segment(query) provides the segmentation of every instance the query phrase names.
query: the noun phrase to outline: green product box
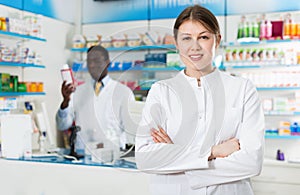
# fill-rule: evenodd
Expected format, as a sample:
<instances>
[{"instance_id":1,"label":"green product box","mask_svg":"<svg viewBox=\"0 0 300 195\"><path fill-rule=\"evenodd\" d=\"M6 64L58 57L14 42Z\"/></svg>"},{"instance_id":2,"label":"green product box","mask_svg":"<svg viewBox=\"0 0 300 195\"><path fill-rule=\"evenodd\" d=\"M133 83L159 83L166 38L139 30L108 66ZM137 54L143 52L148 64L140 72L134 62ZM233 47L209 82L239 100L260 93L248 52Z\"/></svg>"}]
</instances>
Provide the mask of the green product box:
<instances>
[{"instance_id":1,"label":"green product box","mask_svg":"<svg viewBox=\"0 0 300 195\"><path fill-rule=\"evenodd\" d=\"M20 92L26 92L27 90L26 84L23 82L18 82L17 91Z\"/></svg>"},{"instance_id":2,"label":"green product box","mask_svg":"<svg viewBox=\"0 0 300 195\"><path fill-rule=\"evenodd\" d=\"M18 92L18 76L14 75L11 75L10 78L10 87L12 92Z\"/></svg>"},{"instance_id":3,"label":"green product box","mask_svg":"<svg viewBox=\"0 0 300 195\"><path fill-rule=\"evenodd\" d=\"M3 92L9 92L11 91L10 86L10 74L8 73L0 73L0 91Z\"/></svg>"}]
</instances>

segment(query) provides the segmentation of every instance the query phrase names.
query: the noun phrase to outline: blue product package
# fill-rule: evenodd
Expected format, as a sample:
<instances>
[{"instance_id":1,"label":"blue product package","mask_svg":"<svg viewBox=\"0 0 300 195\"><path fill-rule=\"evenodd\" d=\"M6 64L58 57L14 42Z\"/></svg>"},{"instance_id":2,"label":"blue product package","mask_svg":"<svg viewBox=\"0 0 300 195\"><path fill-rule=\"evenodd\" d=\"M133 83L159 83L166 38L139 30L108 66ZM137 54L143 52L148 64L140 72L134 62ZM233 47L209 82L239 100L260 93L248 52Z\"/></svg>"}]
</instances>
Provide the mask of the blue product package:
<instances>
[{"instance_id":1,"label":"blue product package","mask_svg":"<svg viewBox=\"0 0 300 195\"><path fill-rule=\"evenodd\" d=\"M117 61L116 62L112 62L109 67L108 70L110 71L114 71L121 70L121 63Z\"/></svg>"},{"instance_id":2,"label":"blue product package","mask_svg":"<svg viewBox=\"0 0 300 195\"><path fill-rule=\"evenodd\" d=\"M124 61L122 64L122 70L127 70L131 68L132 66L132 62L130 61Z\"/></svg>"}]
</instances>

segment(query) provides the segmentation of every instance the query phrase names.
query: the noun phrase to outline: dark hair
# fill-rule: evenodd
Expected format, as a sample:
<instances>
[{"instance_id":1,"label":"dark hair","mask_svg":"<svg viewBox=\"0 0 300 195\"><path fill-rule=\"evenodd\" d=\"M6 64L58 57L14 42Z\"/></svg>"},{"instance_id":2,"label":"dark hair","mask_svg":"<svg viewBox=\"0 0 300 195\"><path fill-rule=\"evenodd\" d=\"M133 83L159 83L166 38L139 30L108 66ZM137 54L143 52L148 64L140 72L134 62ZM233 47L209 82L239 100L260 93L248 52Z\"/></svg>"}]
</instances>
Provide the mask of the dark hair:
<instances>
[{"instance_id":1,"label":"dark hair","mask_svg":"<svg viewBox=\"0 0 300 195\"><path fill-rule=\"evenodd\" d=\"M99 51L104 58L104 60L109 60L109 54L107 50L103 47L99 45L95 45L97 46L90 46L92 47L88 48L87 53L89 53L91 51Z\"/></svg>"},{"instance_id":2,"label":"dark hair","mask_svg":"<svg viewBox=\"0 0 300 195\"><path fill-rule=\"evenodd\" d=\"M219 35L220 33L220 28L217 20L213 13L207 9L199 5L192 5L194 6L190 6L184 9L177 18L174 25L173 31L175 40L177 40L178 30L182 23L184 23L186 21L191 20L199 22L206 28L208 29L208 31L216 35Z\"/></svg>"}]
</instances>

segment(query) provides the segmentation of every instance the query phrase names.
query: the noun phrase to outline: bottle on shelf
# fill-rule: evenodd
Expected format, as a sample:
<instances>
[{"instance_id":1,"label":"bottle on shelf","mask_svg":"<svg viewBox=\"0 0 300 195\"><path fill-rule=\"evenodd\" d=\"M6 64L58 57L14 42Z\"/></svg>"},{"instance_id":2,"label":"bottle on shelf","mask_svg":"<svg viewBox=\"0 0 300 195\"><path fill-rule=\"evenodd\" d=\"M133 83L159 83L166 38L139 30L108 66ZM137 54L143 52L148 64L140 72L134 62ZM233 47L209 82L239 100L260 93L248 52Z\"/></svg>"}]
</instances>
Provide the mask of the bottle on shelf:
<instances>
[{"instance_id":1,"label":"bottle on shelf","mask_svg":"<svg viewBox=\"0 0 300 195\"><path fill-rule=\"evenodd\" d=\"M290 34L292 37L297 35L297 25L294 20L291 19L290 26Z\"/></svg>"},{"instance_id":2,"label":"bottle on shelf","mask_svg":"<svg viewBox=\"0 0 300 195\"><path fill-rule=\"evenodd\" d=\"M252 23L253 28L251 29L253 29L253 33L252 33L254 38L259 38L259 34L260 30L259 28L258 21L257 23L256 21Z\"/></svg>"},{"instance_id":3,"label":"bottle on shelf","mask_svg":"<svg viewBox=\"0 0 300 195\"><path fill-rule=\"evenodd\" d=\"M260 39L262 40L266 38L266 33L267 35L266 31L266 27L265 20L262 20L260 24Z\"/></svg>"},{"instance_id":4,"label":"bottle on shelf","mask_svg":"<svg viewBox=\"0 0 300 195\"><path fill-rule=\"evenodd\" d=\"M284 36L290 36L291 34L291 15L290 13L286 15L284 21Z\"/></svg>"},{"instance_id":5,"label":"bottle on shelf","mask_svg":"<svg viewBox=\"0 0 300 195\"><path fill-rule=\"evenodd\" d=\"M244 30L245 16L243 16L242 15L241 20L238 25L238 30L237 39L243 38L244 36Z\"/></svg>"},{"instance_id":6,"label":"bottle on shelf","mask_svg":"<svg viewBox=\"0 0 300 195\"><path fill-rule=\"evenodd\" d=\"M272 24L270 20L267 20L265 28L266 28L265 31L266 34L265 35L266 38L268 39L272 37Z\"/></svg>"}]
</instances>

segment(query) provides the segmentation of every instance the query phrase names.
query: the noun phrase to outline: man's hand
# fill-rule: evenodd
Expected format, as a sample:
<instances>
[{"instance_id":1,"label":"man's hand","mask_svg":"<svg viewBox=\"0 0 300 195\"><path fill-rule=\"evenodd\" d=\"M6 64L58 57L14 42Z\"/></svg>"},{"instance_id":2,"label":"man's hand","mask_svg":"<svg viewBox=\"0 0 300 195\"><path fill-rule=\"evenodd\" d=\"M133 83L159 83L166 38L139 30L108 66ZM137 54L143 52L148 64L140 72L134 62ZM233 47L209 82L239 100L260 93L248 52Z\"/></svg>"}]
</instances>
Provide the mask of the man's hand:
<instances>
[{"instance_id":1,"label":"man's hand","mask_svg":"<svg viewBox=\"0 0 300 195\"><path fill-rule=\"evenodd\" d=\"M61 107L59 108L64 109L67 107L68 107L68 106L70 99L71 94L76 90L75 85L71 83L67 84L66 85L66 81L63 81L61 88L61 92L63 97L63 102L61 103Z\"/></svg>"},{"instance_id":2,"label":"man's hand","mask_svg":"<svg viewBox=\"0 0 300 195\"><path fill-rule=\"evenodd\" d=\"M151 134L152 138L155 143L164 143L173 144L172 140L170 138L163 128L159 126L158 125L158 130L154 128L151 129Z\"/></svg>"}]
</instances>

